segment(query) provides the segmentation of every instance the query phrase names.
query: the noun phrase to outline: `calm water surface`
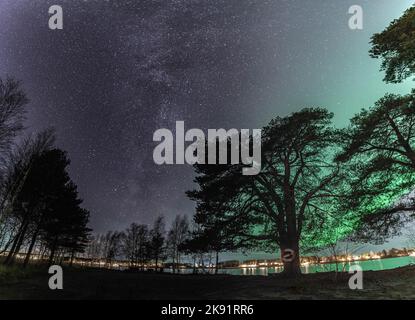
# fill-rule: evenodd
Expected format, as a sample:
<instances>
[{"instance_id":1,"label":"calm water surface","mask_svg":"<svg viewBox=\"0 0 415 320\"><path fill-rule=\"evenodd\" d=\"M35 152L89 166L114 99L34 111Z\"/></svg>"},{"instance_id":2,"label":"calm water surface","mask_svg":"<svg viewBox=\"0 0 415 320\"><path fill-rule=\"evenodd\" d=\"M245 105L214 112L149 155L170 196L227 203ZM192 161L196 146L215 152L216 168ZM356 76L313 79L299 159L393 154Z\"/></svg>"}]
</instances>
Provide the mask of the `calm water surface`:
<instances>
[{"instance_id":1,"label":"calm water surface","mask_svg":"<svg viewBox=\"0 0 415 320\"><path fill-rule=\"evenodd\" d=\"M343 270L348 271L351 265L358 265L365 271L371 270L375 271L392 269L409 265L415 264L415 257L409 256L404 257L390 258L372 260L358 261L343 263L338 263L338 267L340 271ZM237 275L259 275L266 276L270 274L281 272L283 268L277 267L258 267L256 268L238 268L220 269L218 273ZM334 271L336 270L336 264L311 264L306 266L302 266L302 272L306 274L310 273ZM192 273L192 269L185 269L180 271L180 273Z\"/></svg>"}]
</instances>

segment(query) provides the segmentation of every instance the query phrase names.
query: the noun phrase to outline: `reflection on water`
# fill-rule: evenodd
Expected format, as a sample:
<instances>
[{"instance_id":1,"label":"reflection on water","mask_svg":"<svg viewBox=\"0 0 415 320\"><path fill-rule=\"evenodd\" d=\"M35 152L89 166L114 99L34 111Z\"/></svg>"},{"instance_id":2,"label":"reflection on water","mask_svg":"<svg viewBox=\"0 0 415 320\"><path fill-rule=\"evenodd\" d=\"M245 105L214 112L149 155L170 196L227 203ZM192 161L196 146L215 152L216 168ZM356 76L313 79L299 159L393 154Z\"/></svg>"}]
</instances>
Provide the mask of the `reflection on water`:
<instances>
[{"instance_id":1,"label":"reflection on water","mask_svg":"<svg viewBox=\"0 0 415 320\"><path fill-rule=\"evenodd\" d=\"M257 275L266 276L270 273L274 273L279 272L283 269L279 270L281 268L275 267L268 267L270 268L264 267L259 267L257 268L240 268L239 270L242 271L243 272L239 274L246 275ZM237 269L232 269L236 271ZM231 273L234 274L236 273Z\"/></svg>"},{"instance_id":2,"label":"reflection on water","mask_svg":"<svg viewBox=\"0 0 415 320\"><path fill-rule=\"evenodd\" d=\"M391 269L401 267L412 264L415 264L415 257L408 256L402 257L382 259L368 260L351 262L343 263L338 263L337 267L339 271L348 271L351 266L356 264L360 266L363 271L367 271L372 270L374 271ZM311 265L302 268L304 273L310 273L330 271L336 271L336 264L325 264L323 265Z\"/></svg>"},{"instance_id":3,"label":"reflection on water","mask_svg":"<svg viewBox=\"0 0 415 320\"><path fill-rule=\"evenodd\" d=\"M341 263L337 263L337 270L347 272L351 265L357 264L365 271L372 270L374 271L392 269L405 266L412 264L415 264L415 257L408 256L402 257L382 259L360 261ZM217 271L222 274L243 275L253 275L266 276L270 274L281 272L284 268L280 267L259 267L255 268L251 267L245 268L237 268L221 269ZM336 263L330 264L313 264L303 265L301 268L303 273L307 274L310 273L336 271ZM181 269L178 273L192 273L193 269ZM211 269L205 272L213 273L215 271ZM171 272L171 270L166 269L165 272Z\"/></svg>"},{"instance_id":4,"label":"reflection on water","mask_svg":"<svg viewBox=\"0 0 415 320\"><path fill-rule=\"evenodd\" d=\"M363 271L367 271L371 270L375 271L382 270L392 269L405 266L412 264L415 264L415 257L408 256L402 257L382 259L359 261L343 263L337 263L337 270L342 271L348 271L351 265L357 264L361 267ZM265 276L269 274L281 272L283 268L279 267L270 267L268 268L239 268L223 270L227 273L237 275L261 275ZM336 271L336 263L330 264L313 264L303 265L301 268L303 273L307 274L310 273Z\"/></svg>"}]
</instances>

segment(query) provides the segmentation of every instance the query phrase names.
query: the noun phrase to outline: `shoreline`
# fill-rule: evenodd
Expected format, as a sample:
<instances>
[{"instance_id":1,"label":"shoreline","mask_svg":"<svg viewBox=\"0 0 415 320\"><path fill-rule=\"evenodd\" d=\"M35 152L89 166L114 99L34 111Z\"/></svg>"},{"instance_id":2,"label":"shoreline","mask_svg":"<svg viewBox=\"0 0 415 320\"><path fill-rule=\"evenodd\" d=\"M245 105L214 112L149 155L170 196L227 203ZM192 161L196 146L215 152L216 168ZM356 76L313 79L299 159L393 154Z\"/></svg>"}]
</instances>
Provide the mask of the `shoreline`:
<instances>
[{"instance_id":1,"label":"shoreline","mask_svg":"<svg viewBox=\"0 0 415 320\"><path fill-rule=\"evenodd\" d=\"M310 300L319 299L415 299L415 266L407 266L389 270L377 271L364 271L363 276L364 290L352 290L348 288L349 274L345 273L326 272L310 274L303 274L297 278L289 279L280 274L276 274L269 277L257 276L233 276L225 274L194 274L188 275L176 274L136 273L113 270L99 269L64 268L64 281L63 290L49 290L47 284L49 277L46 269L39 269L23 277L11 279L0 278L0 299L67 299L71 300L90 299L99 299L160 300L167 299L179 300L183 299L198 300L224 299L235 300L257 299L270 300L287 299L291 300L302 299Z\"/></svg>"}]
</instances>

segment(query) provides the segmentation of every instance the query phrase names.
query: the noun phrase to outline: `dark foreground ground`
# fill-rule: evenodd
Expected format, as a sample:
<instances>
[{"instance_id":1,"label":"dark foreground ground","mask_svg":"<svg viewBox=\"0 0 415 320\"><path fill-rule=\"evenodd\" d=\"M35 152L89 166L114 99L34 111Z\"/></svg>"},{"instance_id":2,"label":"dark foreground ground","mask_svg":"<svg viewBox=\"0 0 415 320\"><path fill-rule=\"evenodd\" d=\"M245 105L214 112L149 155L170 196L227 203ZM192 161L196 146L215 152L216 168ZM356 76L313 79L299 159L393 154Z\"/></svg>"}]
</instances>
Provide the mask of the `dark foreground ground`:
<instances>
[{"instance_id":1,"label":"dark foreground ground","mask_svg":"<svg viewBox=\"0 0 415 320\"><path fill-rule=\"evenodd\" d=\"M336 280L334 273L326 273L303 275L300 279L294 280L285 279L278 275L265 277L257 276L203 275L181 275L133 273L116 271L89 269L64 268L63 290L49 290L48 285L49 276L46 269L33 269L21 272L20 268L8 269L0 268L0 299L415 299L415 265L397 269L385 271L364 271L364 289L355 291L349 289L348 284L349 274L344 274Z\"/></svg>"}]
</instances>

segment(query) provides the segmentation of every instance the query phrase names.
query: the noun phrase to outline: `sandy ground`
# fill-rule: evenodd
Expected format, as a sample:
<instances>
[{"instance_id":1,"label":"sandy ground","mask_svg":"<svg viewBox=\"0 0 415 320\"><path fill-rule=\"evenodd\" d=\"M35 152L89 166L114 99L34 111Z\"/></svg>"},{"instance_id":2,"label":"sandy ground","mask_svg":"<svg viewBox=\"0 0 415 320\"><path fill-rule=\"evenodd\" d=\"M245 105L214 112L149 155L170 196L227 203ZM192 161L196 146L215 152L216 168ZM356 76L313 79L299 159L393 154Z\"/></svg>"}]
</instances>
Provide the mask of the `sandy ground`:
<instances>
[{"instance_id":1,"label":"sandy ground","mask_svg":"<svg viewBox=\"0 0 415 320\"><path fill-rule=\"evenodd\" d=\"M4 277L0 279L0 299L170 299L300 299L415 299L415 265L397 269L385 271L364 271L364 290L351 290L348 285L349 275L345 274L339 276L335 279L335 273L325 273L304 275L295 280L285 279L279 275L267 276L193 275L146 274L104 270L88 269L74 269L64 268L64 290L49 290L48 285L49 276L45 269L33 271L21 278L8 279Z\"/></svg>"}]
</instances>

